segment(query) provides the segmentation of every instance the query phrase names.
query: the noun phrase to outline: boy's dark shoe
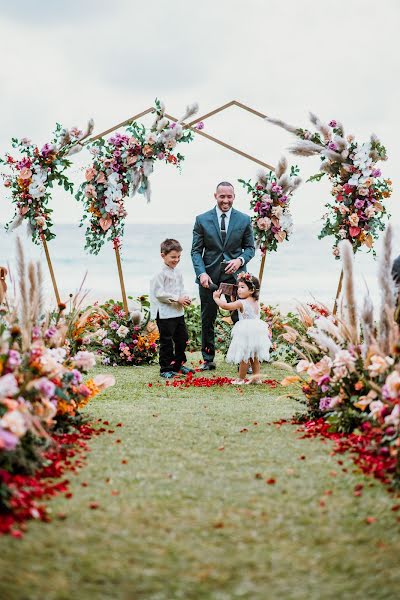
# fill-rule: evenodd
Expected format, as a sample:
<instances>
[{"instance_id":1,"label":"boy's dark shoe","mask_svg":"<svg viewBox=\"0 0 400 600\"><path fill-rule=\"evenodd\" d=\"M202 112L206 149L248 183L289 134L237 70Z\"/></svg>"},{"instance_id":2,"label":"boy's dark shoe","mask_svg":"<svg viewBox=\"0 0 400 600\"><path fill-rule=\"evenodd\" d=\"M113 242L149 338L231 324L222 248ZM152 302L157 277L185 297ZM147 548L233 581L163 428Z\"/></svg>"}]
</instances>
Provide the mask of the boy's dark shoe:
<instances>
[{"instance_id":1,"label":"boy's dark shoe","mask_svg":"<svg viewBox=\"0 0 400 600\"><path fill-rule=\"evenodd\" d=\"M215 370L216 368L215 362L205 361L200 370L203 371L208 371Z\"/></svg>"},{"instance_id":2,"label":"boy's dark shoe","mask_svg":"<svg viewBox=\"0 0 400 600\"><path fill-rule=\"evenodd\" d=\"M167 379L171 379L178 375L179 374L173 371L166 371L168 372L164 372L160 373L160 377Z\"/></svg>"},{"instance_id":3,"label":"boy's dark shoe","mask_svg":"<svg viewBox=\"0 0 400 600\"><path fill-rule=\"evenodd\" d=\"M184 365L182 365L179 372L182 374L186 375L189 374L194 374L195 372L195 370L188 367Z\"/></svg>"}]
</instances>

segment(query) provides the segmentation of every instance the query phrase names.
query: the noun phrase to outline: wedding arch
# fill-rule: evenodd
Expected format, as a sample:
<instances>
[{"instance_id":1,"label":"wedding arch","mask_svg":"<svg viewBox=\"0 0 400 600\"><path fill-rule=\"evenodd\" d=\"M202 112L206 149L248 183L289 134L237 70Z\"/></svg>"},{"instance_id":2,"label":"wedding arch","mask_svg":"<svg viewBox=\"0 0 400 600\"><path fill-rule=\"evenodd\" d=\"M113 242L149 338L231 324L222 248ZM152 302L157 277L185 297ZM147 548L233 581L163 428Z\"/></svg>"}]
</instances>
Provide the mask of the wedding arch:
<instances>
[{"instance_id":1,"label":"wedding arch","mask_svg":"<svg viewBox=\"0 0 400 600\"><path fill-rule=\"evenodd\" d=\"M264 119L268 116L236 100L233 100L187 122L181 122L183 131L189 131L223 147L273 172L276 168L264 161L230 144L203 131L203 125L204 121L230 108L235 106L240 109L248 112L260 118ZM102 139L122 128L129 126L148 114L154 113L156 109L152 106L127 119L85 140L82 145L85 146ZM128 304L119 249L119 244L114 244L117 265L124 311L128 311ZM259 278L261 283L263 277L265 262L265 254L263 254L260 269ZM174 123L179 123L178 118L165 112L163 116L170 121Z\"/></svg>"}]
</instances>

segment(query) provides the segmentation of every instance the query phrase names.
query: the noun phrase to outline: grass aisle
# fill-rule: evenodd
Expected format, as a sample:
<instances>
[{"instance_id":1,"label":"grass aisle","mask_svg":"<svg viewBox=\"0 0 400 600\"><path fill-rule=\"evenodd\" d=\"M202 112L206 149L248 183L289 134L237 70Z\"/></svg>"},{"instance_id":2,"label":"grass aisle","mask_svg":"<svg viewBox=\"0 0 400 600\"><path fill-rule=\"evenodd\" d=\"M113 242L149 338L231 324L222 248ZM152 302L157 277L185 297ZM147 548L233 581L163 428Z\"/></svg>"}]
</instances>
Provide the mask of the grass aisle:
<instances>
[{"instance_id":1,"label":"grass aisle","mask_svg":"<svg viewBox=\"0 0 400 600\"><path fill-rule=\"evenodd\" d=\"M73 498L58 497L49 503L55 518L51 524L31 523L24 539L0 538L0 597L4 600L181 599L229 600L233 598L260 599L397 599L400 582L399 559L400 554L399 527L391 507L395 502L380 485L354 472L352 462L346 457L342 466L329 453L329 445L317 440L300 440L293 426L267 424L292 415L299 407L293 399L279 398L284 388L271 389L264 386L246 386L242 393L232 386L178 389L146 384L158 382L157 367L107 369L116 375L117 385L92 402L87 409L91 416L108 420L115 432L93 439L87 466L75 476L71 474ZM285 373L267 367L267 377L281 378ZM352 493L356 484L364 484L362 496L356 498ZM233 369L223 367L217 373L233 375ZM369 515L378 519L369 525L364 522ZM96 511L88 507L93 501L100 505ZM55 516L60 513L68 514L64 521Z\"/></svg>"}]
</instances>

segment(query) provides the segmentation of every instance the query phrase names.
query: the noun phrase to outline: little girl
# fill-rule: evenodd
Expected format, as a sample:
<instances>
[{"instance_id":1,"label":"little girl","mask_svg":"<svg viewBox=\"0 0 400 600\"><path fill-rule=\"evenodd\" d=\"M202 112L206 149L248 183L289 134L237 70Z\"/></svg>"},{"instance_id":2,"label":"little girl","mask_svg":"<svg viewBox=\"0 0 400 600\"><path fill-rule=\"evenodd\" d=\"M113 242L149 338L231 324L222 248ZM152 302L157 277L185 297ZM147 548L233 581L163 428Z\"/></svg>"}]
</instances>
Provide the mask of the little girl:
<instances>
[{"instance_id":1,"label":"little girl","mask_svg":"<svg viewBox=\"0 0 400 600\"><path fill-rule=\"evenodd\" d=\"M267 324L260 319L259 296L259 280L248 272L243 272L238 275L237 300L229 303L221 299L221 289L213 293L214 300L220 308L231 311L238 310L239 320L232 329L232 340L226 358L226 362L239 364L239 379L231 382L238 385L250 382L246 379L246 375L250 361L254 376L253 381L259 383L260 367L260 362L269 360L269 352L271 343Z\"/></svg>"}]
</instances>

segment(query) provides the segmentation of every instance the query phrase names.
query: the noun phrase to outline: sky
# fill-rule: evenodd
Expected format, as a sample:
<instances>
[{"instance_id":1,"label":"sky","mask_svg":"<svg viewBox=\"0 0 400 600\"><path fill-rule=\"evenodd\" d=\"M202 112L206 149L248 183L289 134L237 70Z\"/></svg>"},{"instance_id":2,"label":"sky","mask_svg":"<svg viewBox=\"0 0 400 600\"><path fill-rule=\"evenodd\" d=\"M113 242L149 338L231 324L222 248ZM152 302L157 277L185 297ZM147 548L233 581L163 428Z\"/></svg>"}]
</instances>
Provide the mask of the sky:
<instances>
[{"instance_id":1,"label":"sky","mask_svg":"<svg viewBox=\"0 0 400 600\"><path fill-rule=\"evenodd\" d=\"M395 180L400 168L398 139L400 3L396 0L337 0L334 4L313 0L288 0L278 3L274 0L170 0L139 0L78 0L0 1L0 54L3 62L0 83L0 154L10 149L10 138L27 136L39 144L47 142L57 121L67 127L82 126L93 116L97 133L151 106L157 96L165 102L168 112L178 117L189 103L199 102L200 114L235 99L271 116L278 117L298 126L306 126L310 109L324 120L337 119L360 140L367 140L374 131L388 148L389 159L383 166L384 175ZM216 183L224 179L236 184L236 207L248 212L249 200L236 180L254 178L259 166L198 136L191 144L182 146L186 158L180 174L172 165L157 164L152 179L153 198L148 206L141 195L127 200L128 223L192 223L196 215L214 206L213 194ZM299 164L304 181L318 169L318 158L300 159L287 153L291 135L235 107L205 122L205 131L271 164L276 164L282 154L286 154L291 164ZM294 196L291 207L296 224L316 223L322 216L325 202L330 198L328 181L317 184L305 183ZM79 223L81 208L73 197L58 189L53 198L55 223ZM70 178L78 184L90 157L86 150L75 157ZM2 223L14 214L4 190L0 192ZM400 224L397 189L388 204L394 224Z\"/></svg>"}]
</instances>

